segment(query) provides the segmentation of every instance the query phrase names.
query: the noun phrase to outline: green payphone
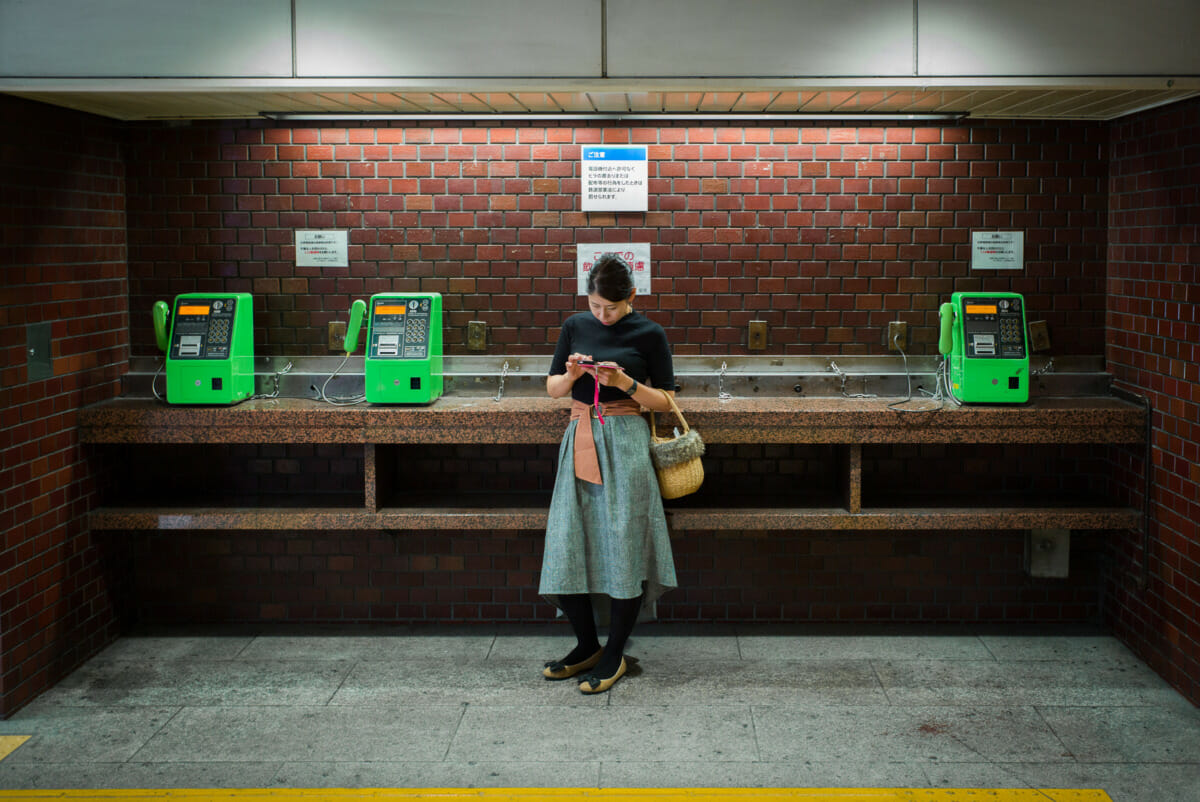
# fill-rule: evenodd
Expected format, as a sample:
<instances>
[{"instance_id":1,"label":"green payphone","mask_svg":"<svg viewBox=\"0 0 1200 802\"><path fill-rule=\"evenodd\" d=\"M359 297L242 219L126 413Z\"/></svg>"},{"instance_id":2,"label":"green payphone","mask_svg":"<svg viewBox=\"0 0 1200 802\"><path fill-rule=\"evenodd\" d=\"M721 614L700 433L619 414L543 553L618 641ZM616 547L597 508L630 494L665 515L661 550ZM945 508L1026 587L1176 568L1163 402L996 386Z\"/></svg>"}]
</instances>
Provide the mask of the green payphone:
<instances>
[{"instance_id":1,"label":"green payphone","mask_svg":"<svg viewBox=\"0 0 1200 802\"><path fill-rule=\"evenodd\" d=\"M956 292L939 310L940 324L939 351L947 358L950 394L959 401L969 403L1025 403L1029 397L1029 359L1023 297L1014 293Z\"/></svg>"},{"instance_id":2,"label":"green payphone","mask_svg":"<svg viewBox=\"0 0 1200 802\"><path fill-rule=\"evenodd\" d=\"M364 313L367 317L367 334L364 373L366 401L373 403L429 403L440 397L443 391L442 318L441 294L437 293L384 293L373 295L367 304L358 299L352 306L345 342L345 351L349 354L355 351Z\"/></svg>"},{"instance_id":3,"label":"green payphone","mask_svg":"<svg viewBox=\"0 0 1200 802\"><path fill-rule=\"evenodd\" d=\"M166 354L166 401L173 404L235 404L254 395L253 303L249 293L210 294L206 293L189 293L177 296L172 307L162 300L154 304L152 315L157 346Z\"/></svg>"}]
</instances>

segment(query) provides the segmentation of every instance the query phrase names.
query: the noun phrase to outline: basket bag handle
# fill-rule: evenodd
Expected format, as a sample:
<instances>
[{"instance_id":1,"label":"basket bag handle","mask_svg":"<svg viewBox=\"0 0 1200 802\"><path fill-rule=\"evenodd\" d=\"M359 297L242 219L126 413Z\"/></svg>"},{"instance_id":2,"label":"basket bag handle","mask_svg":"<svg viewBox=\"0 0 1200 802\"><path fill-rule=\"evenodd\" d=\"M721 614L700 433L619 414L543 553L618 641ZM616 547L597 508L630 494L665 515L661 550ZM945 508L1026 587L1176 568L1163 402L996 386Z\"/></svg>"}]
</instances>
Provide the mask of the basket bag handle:
<instances>
[{"instance_id":1,"label":"basket bag handle","mask_svg":"<svg viewBox=\"0 0 1200 802\"><path fill-rule=\"evenodd\" d=\"M663 391L664 396L666 397L670 405L672 411L682 425L682 434L686 434L690 429L687 422L674 399L673 394ZM657 437L655 423L656 415L654 410L650 410L650 415L651 437Z\"/></svg>"}]
</instances>

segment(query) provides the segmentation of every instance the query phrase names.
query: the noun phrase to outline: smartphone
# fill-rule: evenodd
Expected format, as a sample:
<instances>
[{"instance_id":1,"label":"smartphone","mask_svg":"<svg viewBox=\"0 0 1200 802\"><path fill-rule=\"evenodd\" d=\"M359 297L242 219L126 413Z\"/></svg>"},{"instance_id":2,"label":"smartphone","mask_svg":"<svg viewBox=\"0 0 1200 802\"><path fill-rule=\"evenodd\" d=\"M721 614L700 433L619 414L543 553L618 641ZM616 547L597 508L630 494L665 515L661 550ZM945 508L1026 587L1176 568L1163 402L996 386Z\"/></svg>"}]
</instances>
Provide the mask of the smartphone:
<instances>
[{"instance_id":1,"label":"smartphone","mask_svg":"<svg viewBox=\"0 0 1200 802\"><path fill-rule=\"evenodd\" d=\"M584 368L597 368L599 367L615 369L619 369L619 365L612 363L598 363L591 361L580 361L576 363L576 366Z\"/></svg>"}]
</instances>

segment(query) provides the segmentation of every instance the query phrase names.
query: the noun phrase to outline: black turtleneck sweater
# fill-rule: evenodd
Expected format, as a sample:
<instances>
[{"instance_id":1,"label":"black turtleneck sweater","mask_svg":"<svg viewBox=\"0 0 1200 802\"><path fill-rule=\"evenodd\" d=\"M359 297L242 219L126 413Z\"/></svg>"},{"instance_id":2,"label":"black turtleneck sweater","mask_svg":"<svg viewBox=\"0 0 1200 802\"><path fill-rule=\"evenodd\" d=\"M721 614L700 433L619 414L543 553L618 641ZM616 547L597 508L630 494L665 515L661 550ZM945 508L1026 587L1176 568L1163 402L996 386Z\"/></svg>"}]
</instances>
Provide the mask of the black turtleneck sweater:
<instances>
[{"instance_id":1,"label":"black turtleneck sweater","mask_svg":"<svg viewBox=\"0 0 1200 802\"><path fill-rule=\"evenodd\" d=\"M590 354L596 362L614 361L634 380L662 389L673 390L675 385L672 358L663 327L633 310L610 326L604 325L589 312L574 314L564 322L548 375L565 374L567 358L573 353ZM572 398L591 405L594 397L594 377L589 372L579 378L572 387ZM604 403L629 398L624 392L611 386L601 386L600 401Z\"/></svg>"}]
</instances>

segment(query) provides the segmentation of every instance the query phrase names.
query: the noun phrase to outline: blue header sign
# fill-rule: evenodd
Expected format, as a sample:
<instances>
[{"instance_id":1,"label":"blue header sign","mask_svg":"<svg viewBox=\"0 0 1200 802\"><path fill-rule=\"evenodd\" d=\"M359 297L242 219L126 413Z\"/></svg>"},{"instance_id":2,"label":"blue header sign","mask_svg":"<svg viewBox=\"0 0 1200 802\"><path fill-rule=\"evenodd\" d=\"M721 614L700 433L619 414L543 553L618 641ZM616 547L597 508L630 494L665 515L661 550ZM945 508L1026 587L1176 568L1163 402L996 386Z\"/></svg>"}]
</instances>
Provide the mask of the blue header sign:
<instances>
[{"instance_id":1,"label":"blue header sign","mask_svg":"<svg viewBox=\"0 0 1200 802\"><path fill-rule=\"evenodd\" d=\"M585 146L582 150L582 211L648 211L648 191L647 146L617 146Z\"/></svg>"}]
</instances>

